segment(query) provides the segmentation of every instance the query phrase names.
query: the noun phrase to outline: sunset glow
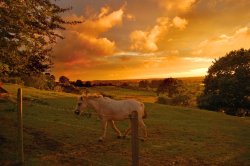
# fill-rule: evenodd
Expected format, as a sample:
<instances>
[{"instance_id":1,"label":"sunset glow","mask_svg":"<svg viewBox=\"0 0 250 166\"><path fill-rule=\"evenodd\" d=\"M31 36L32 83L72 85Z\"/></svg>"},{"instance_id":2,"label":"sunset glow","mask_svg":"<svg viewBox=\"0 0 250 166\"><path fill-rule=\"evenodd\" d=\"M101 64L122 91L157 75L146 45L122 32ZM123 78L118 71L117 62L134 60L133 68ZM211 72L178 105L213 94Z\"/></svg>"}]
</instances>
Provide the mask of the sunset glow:
<instances>
[{"instance_id":1,"label":"sunset glow","mask_svg":"<svg viewBox=\"0 0 250 166\"><path fill-rule=\"evenodd\" d=\"M58 32L63 35L66 39L58 41L53 52L54 60L54 67L51 72L58 77L64 75L73 80L79 79L84 80L104 80L146 78L182 77L199 76L204 76L208 68L214 59L223 56L227 53L232 50L243 48L250 49L250 12L249 8L250 4L250 0L144 0L129 0L125 1L119 0L116 1L112 0L72 0L70 1L63 0L55 2L62 7L73 7L72 11L68 12L64 17L69 20L80 20L84 22L82 24L66 26L67 30Z\"/></svg>"}]
</instances>

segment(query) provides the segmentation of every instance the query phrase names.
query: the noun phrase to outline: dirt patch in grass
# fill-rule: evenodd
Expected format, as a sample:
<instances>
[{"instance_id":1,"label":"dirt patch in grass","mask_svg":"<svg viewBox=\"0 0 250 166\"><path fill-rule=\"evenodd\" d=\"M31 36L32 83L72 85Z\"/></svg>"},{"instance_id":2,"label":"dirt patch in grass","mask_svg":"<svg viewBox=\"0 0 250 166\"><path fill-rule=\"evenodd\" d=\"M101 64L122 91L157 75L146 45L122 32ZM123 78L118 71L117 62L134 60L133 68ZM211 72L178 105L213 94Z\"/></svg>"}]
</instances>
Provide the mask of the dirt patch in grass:
<instances>
[{"instance_id":1,"label":"dirt patch in grass","mask_svg":"<svg viewBox=\"0 0 250 166\"><path fill-rule=\"evenodd\" d=\"M45 131L40 131L30 127L24 126L23 132L24 130L24 134L28 134L32 139L32 143L26 146L23 147L25 147L27 151L29 151L35 148L43 149L51 151L56 151L63 147L64 145L63 143L49 136L48 133L44 132ZM2 117L0 117L1 125L9 128L10 126L13 130L17 127L16 123L15 123L10 119ZM8 143L8 140L2 135L0 135L0 145Z\"/></svg>"},{"instance_id":2,"label":"dirt patch in grass","mask_svg":"<svg viewBox=\"0 0 250 166\"><path fill-rule=\"evenodd\" d=\"M5 117L0 117L1 126L3 127L4 126L9 128L10 127L14 127L12 126L16 127L15 121L14 123L13 120L9 118Z\"/></svg>"},{"instance_id":3,"label":"dirt patch in grass","mask_svg":"<svg viewBox=\"0 0 250 166\"><path fill-rule=\"evenodd\" d=\"M169 156L165 155L163 156L151 157L154 155L150 154L146 154L148 155L143 154L145 155L140 156L140 163L145 166L150 166L153 164L159 166L172 166L176 165L183 166L187 166L191 165L194 166L198 166L202 165L205 166L212 165L207 161L202 160L204 159L194 157L182 156Z\"/></svg>"},{"instance_id":4,"label":"dirt patch in grass","mask_svg":"<svg viewBox=\"0 0 250 166\"><path fill-rule=\"evenodd\" d=\"M0 133L0 146L7 143L7 138L6 138L2 135Z\"/></svg>"},{"instance_id":5,"label":"dirt patch in grass","mask_svg":"<svg viewBox=\"0 0 250 166\"><path fill-rule=\"evenodd\" d=\"M86 156L87 152L83 149L79 150L73 149L70 150L69 148L68 150L64 149L63 151L53 152L43 156L41 158L42 161L49 163L52 165L65 165L63 166L72 165L89 165L90 163L90 161L89 160L84 158Z\"/></svg>"},{"instance_id":6,"label":"dirt patch in grass","mask_svg":"<svg viewBox=\"0 0 250 166\"><path fill-rule=\"evenodd\" d=\"M49 105L49 103L43 100L37 98L27 97L23 97L23 101L28 103L29 104L36 104L45 105Z\"/></svg>"},{"instance_id":7,"label":"dirt patch in grass","mask_svg":"<svg viewBox=\"0 0 250 166\"><path fill-rule=\"evenodd\" d=\"M33 145L37 147L38 148L40 148L51 151L55 151L60 150L63 146L64 144L61 142L49 136L48 135L48 134L43 131L39 131L29 127L24 127L24 132L25 132L33 137Z\"/></svg>"},{"instance_id":8,"label":"dirt patch in grass","mask_svg":"<svg viewBox=\"0 0 250 166\"><path fill-rule=\"evenodd\" d=\"M109 160L104 161L101 159L103 155L106 155L107 153L111 155L116 155L120 154L119 158L123 158L123 160L128 158L128 162L131 163L129 162L130 158L130 155L126 152L115 149L115 148L123 142L125 143L126 140L117 140L119 139L108 142L109 141L105 142L92 141L81 144L75 145L69 145L64 147L61 151L53 152L42 157L41 158L42 161L49 162L49 164L54 165L62 165L66 166L75 165L113 165L113 164L108 163L113 161Z\"/></svg>"}]
</instances>

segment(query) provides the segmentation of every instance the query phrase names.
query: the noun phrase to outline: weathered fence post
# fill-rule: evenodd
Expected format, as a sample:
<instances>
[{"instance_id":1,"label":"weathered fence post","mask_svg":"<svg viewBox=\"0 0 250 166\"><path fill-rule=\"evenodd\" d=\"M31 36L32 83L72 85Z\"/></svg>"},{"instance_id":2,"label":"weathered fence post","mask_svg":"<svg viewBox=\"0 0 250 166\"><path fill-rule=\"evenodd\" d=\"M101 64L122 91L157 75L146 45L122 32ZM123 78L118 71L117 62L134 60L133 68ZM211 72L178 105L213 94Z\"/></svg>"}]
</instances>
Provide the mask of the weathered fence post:
<instances>
[{"instance_id":1,"label":"weathered fence post","mask_svg":"<svg viewBox=\"0 0 250 166\"><path fill-rule=\"evenodd\" d=\"M17 145L18 161L19 164L23 164L24 163L24 159L23 144L23 127L22 110L22 89L20 88L18 89L17 98L17 124L18 130Z\"/></svg>"},{"instance_id":2,"label":"weathered fence post","mask_svg":"<svg viewBox=\"0 0 250 166\"><path fill-rule=\"evenodd\" d=\"M131 142L132 148L132 166L139 166L139 152L138 131L138 113L137 111L133 111L131 114L131 118L132 136Z\"/></svg>"}]
</instances>

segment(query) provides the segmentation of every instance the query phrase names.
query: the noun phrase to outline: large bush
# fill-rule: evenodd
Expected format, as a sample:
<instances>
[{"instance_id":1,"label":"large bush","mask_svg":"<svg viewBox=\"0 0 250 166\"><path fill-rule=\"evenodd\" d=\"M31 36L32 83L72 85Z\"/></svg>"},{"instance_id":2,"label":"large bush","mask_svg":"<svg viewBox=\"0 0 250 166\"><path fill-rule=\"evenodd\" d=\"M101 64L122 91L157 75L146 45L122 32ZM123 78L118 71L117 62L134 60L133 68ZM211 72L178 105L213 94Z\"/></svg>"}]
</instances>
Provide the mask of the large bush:
<instances>
[{"instance_id":1,"label":"large bush","mask_svg":"<svg viewBox=\"0 0 250 166\"><path fill-rule=\"evenodd\" d=\"M220 58L214 62L212 66L209 67L208 74L204 80L204 91L201 96L198 97L197 101L199 107L211 110L223 110L228 113L232 114L236 114L240 110L246 110L246 111L250 109L250 50L241 49L237 51L232 51L225 56Z\"/></svg>"},{"instance_id":2,"label":"large bush","mask_svg":"<svg viewBox=\"0 0 250 166\"><path fill-rule=\"evenodd\" d=\"M48 89L46 76L42 74L40 76L40 74L38 75L24 76L23 75L22 80L24 80L24 85L26 86L33 87L39 89Z\"/></svg>"},{"instance_id":3,"label":"large bush","mask_svg":"<svg viewBox=\"0 0 250 166\"><path fill-rule=\"evenodd\" d=\"M22 79L20 80L23 80L25 86L33 87L39 89L53 90L56 85L55 78L54 76L49 74L50 73L45 73L47 74L38 74L28 75L22 76Z\"/></svg>"},{"instance_id":4,"label":"large bush","mask_svg":"<svg viewBox=\"0 0 250 166\"><path fill-rule=\"evenodd\" d=\"M183 82L180 80L173 78L167 78L163 80L159 85L156 92L158 96L162 93L163 95L164 93L168 95L169 98L170 96L170 98L177 94L179 94L181 89L183 88Z\"/></svg>"},{"instance_id":5,"label":"large bush","mask_svg":"<svg viewBox=\"0 0 250 166\"><path fill-rule=\"evenodd\" d=\"M191 98L190 93L186 87L184 85L183 81L173 78L166 78L160 82L156 91L156 92L159 97L158 97L156 102L162 104L173 105L186 106L190 106L191 102ZM160 96L158 95L162 94L165 96Z\"/></svg>"},{"instance_id":6,"label":"large bush","mask_svg":"<svg viewBox=\"0 0 250 166\"><path fill-rule=\"evenodd\" d=\"M180 106L190 106L190 96L183 94L179 94L170 98L167 96L162 96L158 97L156 103L169 105Z\"/></svg>"}]
</instances>

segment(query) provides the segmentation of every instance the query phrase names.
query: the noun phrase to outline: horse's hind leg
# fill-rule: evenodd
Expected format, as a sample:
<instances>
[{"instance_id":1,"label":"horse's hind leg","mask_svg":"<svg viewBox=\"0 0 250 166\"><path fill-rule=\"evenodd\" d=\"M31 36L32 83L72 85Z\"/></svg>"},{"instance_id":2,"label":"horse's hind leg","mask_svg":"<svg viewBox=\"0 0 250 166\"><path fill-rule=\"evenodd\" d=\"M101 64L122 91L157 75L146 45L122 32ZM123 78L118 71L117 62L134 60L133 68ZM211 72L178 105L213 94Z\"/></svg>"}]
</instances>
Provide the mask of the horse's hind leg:
<instances>
[{"instance_id":1,"label":"horse's hind leg","mask_svg":"<svg viewBox=\"0 0 250 166\"><path fill-rule=\"evenodd\" d=\"M125 130L123 138L127 138L126 137L131 131L131 123L129 124L130 126Z\"/></svg>"},{"instance_id":2,"label":"horse's hind leg","mask_svg":"<svg viewBox=\"0 0 250 166\"><path fill-rule=\"evenodd\" d=\"M144 139L148 138L147 137L147 131L146 126L143 120L141 118L139 121L139 124L143 131L144 135Z\"/></svg>"},{"instance_id":3,"label":"horse's hind leg","mask_svg":"<svg viewBox=\"0 0 250 166\"><path fill-rule=\"evenodd\" d=\"M121 138L122 136L121 132L120 131L116 126L113 120L108 121L110 122L111 126L116 133L118 134L117 138Z\"/></svg>"}]
</instances>

